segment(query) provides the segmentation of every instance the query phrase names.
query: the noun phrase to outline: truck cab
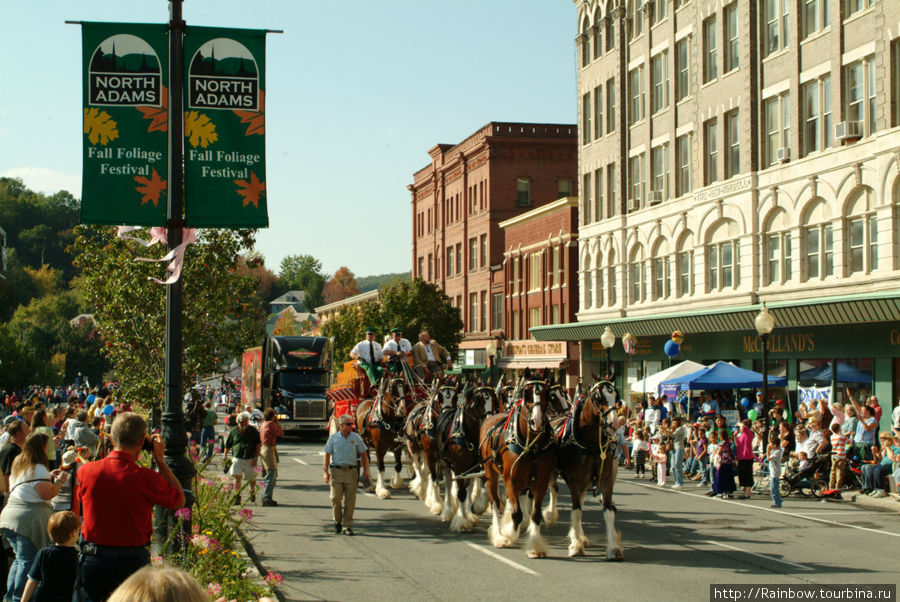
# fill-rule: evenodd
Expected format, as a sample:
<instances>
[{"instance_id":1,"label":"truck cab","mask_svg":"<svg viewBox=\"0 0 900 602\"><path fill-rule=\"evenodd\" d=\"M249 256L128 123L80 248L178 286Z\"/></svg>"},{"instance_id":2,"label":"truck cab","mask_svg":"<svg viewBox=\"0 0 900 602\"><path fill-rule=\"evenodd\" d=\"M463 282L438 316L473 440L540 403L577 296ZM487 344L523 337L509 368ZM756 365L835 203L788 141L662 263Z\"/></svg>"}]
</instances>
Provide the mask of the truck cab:
<instances>
[{"instance_id":1,"label":"truck cab","mask_svg":"<svg viewBox=\"0 0 900 602\"><path fill-rule=\"evenodd\" d=\"M292 432L327 431L327 425L331 412L330 404L324 393L331 385L332 341L324 337L286 336L268 336L262 347L262 384L261 399L264 408L273 407L278 415L279 422L286 433Z\"/></svg>"}]
</instances>

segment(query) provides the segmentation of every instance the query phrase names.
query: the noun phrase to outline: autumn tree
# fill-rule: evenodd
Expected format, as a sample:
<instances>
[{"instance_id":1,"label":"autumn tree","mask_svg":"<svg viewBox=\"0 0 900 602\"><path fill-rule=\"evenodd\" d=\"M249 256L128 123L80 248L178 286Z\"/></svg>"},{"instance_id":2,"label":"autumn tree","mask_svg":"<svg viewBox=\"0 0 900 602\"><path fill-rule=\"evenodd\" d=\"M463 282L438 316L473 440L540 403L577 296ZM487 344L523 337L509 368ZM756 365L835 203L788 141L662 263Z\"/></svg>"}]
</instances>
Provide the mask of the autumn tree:
<instances>
[{"instance_id":1,"label":"autumn tree","mask_svg":"<svg viewBox=\"0 0 900 602\"><path fill-rule=\"evenodd\" d=\"M273 333L274 336L299 336L300 334L297 324L294 318L294 313L288 309L280 312L280 316L274 326Z\"/></svg>"},{"instance_id":2,"label":"autumn tree","mask_svg":"<svg viewBox=\"0 0 900 602\"><path fill-rule=\"evenodd\" d=\"M134 261L135 257L159 257L168 251L160 245L145 248L129 241L117 239L115 227L78 226L72 250L76 264L82 271L85 296L93 307L106 354L116 372L123 398L144 407L158 407L164 395L165 324L166 288L150 281L147 277L163 275L163 268L157 263ZM198 231L198 241L187 248L183 271L183 357L182 386L189 387L195 374L207 374L220 369L225 358L239 356L242 350L257 341L261 317L248 310L257 285L251 276L238 274L236 268L236 256L253 248L255 230L202 229Z\"/></svg>"},{"instance_id":3,"label":"autumn tree","mask_svg":"<svg viewBox=\"0 0 900 602\"><path fill-rule=\"evenodd\" d=\"M361 292L357 286L354 275L347 267L341 266L332 277L325 285L323 291L324 303L327 304L339 301L358 294Z\"/></svg>"},{"instance_id":4,"label":"autumn tree","mask_svg":"<svg viewBox=\"0 0 900 602\"><path fill-rule=\"evenodd\" d=\"M322 267L321 262L311 255L288 255L281 261L279 275L279 295L291 290L303 290L306 294L304 302L309 312L314 312L316 307L323 304L323 297L322 293L326 279L325 275L321 273Z\"/></svg>"}]
</instances>

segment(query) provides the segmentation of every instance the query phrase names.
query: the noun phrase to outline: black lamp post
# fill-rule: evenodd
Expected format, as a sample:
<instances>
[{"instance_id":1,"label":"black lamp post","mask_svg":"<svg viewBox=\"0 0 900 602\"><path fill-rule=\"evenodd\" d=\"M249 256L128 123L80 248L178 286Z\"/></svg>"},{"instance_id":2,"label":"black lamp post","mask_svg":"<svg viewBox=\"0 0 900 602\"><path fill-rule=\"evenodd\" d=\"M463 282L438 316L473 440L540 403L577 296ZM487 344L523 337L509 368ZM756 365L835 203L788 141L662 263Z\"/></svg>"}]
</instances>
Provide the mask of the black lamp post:
<instances>
[{"instance_id":1,"label":"black lamp post","mask_svg":"<svg viewBox=\"0 0 900 602\"><path fill-rule=\"evenodd\" d=\"M607 325L604 332L601 336L601 343L605 350L606 354L606 372L605 377L610 377L611 373L610 367L611 365L611 349L615 346L616 336Z\"/></svg>"},{"instance_id":2,"label":"black lamp post","mask_svg":"<svg viewBox=\"0 0 900 602\"><path fill-rule=\"evenodd\" d=\"M769 435L768 396L768 338L774 328L775 324L774 318L763 303L760 313L755 317L755 326L762 341L762 375L763 419L763 449L767 448Z\"/></svg>"}]
</instances>

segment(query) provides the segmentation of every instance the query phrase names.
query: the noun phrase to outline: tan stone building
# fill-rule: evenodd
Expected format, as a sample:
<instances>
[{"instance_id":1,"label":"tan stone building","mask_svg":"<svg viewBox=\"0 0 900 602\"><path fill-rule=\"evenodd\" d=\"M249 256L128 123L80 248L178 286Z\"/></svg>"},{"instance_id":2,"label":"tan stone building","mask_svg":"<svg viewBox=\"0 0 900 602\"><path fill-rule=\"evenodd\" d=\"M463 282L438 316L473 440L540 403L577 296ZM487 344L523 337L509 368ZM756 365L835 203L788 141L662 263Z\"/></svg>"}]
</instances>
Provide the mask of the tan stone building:
<instances>
[{"instance_id":1,"label":"tan stone building","mask_svg":"<svg viewBox=\"0 0 900 602\"><path fill-rule=\"evenodd\" d=\"M639 337L633 364L650 371L662 365L664 343L675 328L688 334L681 354L697 361L730 359L761 368L753 318L765 302L776 318L771 369L786 375L793 391L809 369L842 360L872 375L873 381L852 386L880 392L883 401L900 393L900 349L889 325L900 318L897 280L900 275L900 170L900 2L880 0L575 0L579 109L580 283L579 324L571 327L544 327L532 331L539 340L581 340L587 371L606 357L598 338L607 325L620 337L629 331ZM612 354L620 362L627 359L618 343Z\"/></svg>"}]
</instances>

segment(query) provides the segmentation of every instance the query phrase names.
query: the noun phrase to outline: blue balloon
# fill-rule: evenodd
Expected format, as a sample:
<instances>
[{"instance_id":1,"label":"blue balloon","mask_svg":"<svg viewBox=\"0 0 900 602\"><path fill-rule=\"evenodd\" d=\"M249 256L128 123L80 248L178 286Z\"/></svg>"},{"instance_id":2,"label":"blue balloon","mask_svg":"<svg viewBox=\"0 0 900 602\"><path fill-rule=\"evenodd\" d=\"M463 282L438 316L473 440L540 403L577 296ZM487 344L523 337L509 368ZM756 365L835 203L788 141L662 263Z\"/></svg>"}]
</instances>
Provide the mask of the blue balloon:
<instances>
[{"instance_id":1,"label":"blue balloon","mask_svg":"<svg viewBox=\"0 0 900 602\"><path fill-rule=\"evenodd\" d=\"M747 408L749 406L749 402L748 398L745 397L740 400L741 407Z\"/></svg>"},{"instance_id":2,"label":"blue balloon","mask_svg":"<svg viewBox=\"0 0 900 602\"><path fill-rule=\"evenodd\" d=\"M672 340L670 340L665 343L664 347L664 351L668 357L674 357L678 355L680 351L680 346Z\"/></svg>"},{"instance_id":3,"label":"blue balloon","mask_svg":"<svg viewBox=\"0 0 900 602\"><path fill-rule=\"evenodd\" d=\"M103 409L103 413L107 416L113 415L114 411L114 406L112 405L106 405Z\"/></svg>"}]
</instances>

